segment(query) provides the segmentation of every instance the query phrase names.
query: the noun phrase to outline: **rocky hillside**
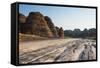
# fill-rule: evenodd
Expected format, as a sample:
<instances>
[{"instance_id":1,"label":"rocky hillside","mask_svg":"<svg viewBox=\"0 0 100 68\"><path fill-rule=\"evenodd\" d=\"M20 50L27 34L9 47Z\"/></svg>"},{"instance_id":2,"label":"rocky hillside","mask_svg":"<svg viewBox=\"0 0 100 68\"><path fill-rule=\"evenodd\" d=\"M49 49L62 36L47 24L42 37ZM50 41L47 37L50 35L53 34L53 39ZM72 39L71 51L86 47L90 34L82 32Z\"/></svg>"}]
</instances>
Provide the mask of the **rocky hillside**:
<instances>
[{"instance_id":1,"label":"rocky hillside","mask_svg":"<svg viewBox=\"0 0 100 68\"><path fill-rule=\"evenodd\" d=\"M64 32L62 27L58 28L60 27L55 27L55 26L51 18L47 16L45 16L39 12L30 12L28 16L27 17L20 13L19 14L19 32L23 34L29 34L36 35L41 37L56 38L64 38Z\"/></svg>"}]
</instances>

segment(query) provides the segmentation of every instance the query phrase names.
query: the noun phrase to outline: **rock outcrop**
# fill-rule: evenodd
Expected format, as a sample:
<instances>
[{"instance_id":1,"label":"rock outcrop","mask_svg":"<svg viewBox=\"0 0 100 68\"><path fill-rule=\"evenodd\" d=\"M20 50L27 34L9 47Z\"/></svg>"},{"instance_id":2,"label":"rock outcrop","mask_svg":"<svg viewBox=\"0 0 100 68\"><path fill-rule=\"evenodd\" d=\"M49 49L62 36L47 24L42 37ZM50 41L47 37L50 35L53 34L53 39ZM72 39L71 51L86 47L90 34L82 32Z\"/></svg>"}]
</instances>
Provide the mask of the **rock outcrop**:
<instances>
[{"instance_id":1,"label":"rock outcrop","mask_svg":"<svg viewBox=\"0 0 100 68\"><path fill-rule=\"evenodd\" d=\"M25 26L27 26L26 23L26 18L23 14L19 13L19 32L21 33L25 33L26 31Z\"/></svg>"},{"instance_id":2,"label":"rock outcrop","mask_svg":"<svg viewBox=\"0 0 100 68\"><path fill-rule=\"evenodd\" d=\"M55 26L57 27L55 27L59 38L59 27Z\"/></svg>"},{"instance_id":3,"label":"rock outcrop","mask_svg":"<svg viewBox=\"0 0 100 68\"><path fill-rule=\"evenodd\" d=\"M22 15L24 14L19 13L19 19L20 23L25 23L26 19L26 16Z\"/></svg>"},{"instance_id":4,"label":"rock outcrop","mask_svg":"<svg viewBox=\"0 0 100 68\"><path fill-rule=\"evenodd\" d=\"M64 32L62 26L59 30L59 36L60 38L64 38Z\"/></svg>"},{"instance_id":5,"label":"rock outcrop","mask_svg":"<svg viewBox=\"0 0 100 68\"><path fill-rule=\"evenodd\" d=\"M64 38L64 32L62 28L59 29L59 27L55 27L55 25L53 23L51 18L47 16L42 16L44 15L39 12L30 12L28 16L27 17L20 13L19 14L19 32L25 34L31 34L43 37L56 38Z\"/></svg>"},{"instance_id":6,"label":"rock outcrop","mask_svg":"<svg viewBox=\"0 0 100 68\"><path fill-rule=\"evenodd\" d=\"M29 27L28 27L31 33L37 35L44 37L53 37L53 35L49 27L48 26L47 22L45 20L43 15L39 12L33 12L29 13L29 15L27 19L26 18L26 23L27 23Z\"/></svg>"},{"instance_id":7,"label":"rock outcrop","mask_svg":"<svg viewBox=\"0 0 100 68\"><path fill-rule=\"evenodd\" d=\"M56 29L51 19L49 18L51 17L45 16L45 19L48 25L48 26L52 32L54 36L54 37L58 37L58 34Z\"/></svg>"}]
</instances>

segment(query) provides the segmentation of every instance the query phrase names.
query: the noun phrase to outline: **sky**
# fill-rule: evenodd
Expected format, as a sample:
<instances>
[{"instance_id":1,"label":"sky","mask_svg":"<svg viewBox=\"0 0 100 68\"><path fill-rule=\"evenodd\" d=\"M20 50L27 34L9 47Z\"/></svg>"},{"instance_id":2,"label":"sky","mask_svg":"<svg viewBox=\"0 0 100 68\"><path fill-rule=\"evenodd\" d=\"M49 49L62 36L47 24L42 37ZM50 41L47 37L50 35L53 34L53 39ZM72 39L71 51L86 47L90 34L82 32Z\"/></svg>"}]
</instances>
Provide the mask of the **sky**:
<instances>
[{"instance_id":1,"label":"sky","mask_svg":"<svg viewBox=\"0 0 100 68\"><path fill-rule=\"evenodd\" d=\"M31 12L41 12L44 16L48 16L52 19L52 23L53 22L55 26L62 27L63 27L64 30L70 30L68 29L72 30L78 28L82 30L86 28L88 29L92 28L96 28L96 10L92 8L85 8L71 7L65 7L51 6L36 5L21 4L19 6L19 12L25 15L25 16L29 16L27 15Z\"/></svg>"}]
</instances>

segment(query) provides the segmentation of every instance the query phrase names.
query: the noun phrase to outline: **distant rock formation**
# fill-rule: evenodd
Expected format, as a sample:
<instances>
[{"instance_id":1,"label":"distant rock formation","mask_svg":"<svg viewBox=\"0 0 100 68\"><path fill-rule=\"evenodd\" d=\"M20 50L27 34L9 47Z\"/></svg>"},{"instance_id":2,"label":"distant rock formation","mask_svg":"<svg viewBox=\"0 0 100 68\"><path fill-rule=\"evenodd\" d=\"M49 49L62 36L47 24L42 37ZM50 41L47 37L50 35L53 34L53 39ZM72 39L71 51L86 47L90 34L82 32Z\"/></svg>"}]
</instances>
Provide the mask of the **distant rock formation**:
<instances>
[{"instance_id":1,"label":"distant rock formation","mask_svg":"<svg viewBox=\"0 0 100 68\"><path fill-rule=\"evenodd\" d=\"M27 17L20 13L19 14L19 32L25 34L30 34L37 35L42 37L57 38L64 38L64 32L62 28L59 29L59 27L55 27L55 26L52 21L50 17L46 16L44 16L39 12L30 12L28 16Z\"/></svg>"},{"instance_id":2,"label":"distant rock formation","mask_svg":"<svg viewBox=\"0 0 100 68\"><path fill-rule=\"evenodd\" d=\"M64 32L62 26L59 30L59 36L60 38L64 38Z\"/></svg>"}]
</instances>

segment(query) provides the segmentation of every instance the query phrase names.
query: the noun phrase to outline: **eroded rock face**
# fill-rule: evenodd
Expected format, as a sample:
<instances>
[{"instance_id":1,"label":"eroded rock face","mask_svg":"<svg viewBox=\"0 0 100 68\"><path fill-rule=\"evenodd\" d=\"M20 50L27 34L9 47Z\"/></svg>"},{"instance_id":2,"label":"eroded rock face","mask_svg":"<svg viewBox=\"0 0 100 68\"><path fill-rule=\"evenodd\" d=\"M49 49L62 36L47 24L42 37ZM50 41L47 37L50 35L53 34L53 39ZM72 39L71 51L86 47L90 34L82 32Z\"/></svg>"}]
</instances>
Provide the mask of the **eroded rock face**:
<instances>
[{"instance_id":1,"label":"eroded rock face","mask_svg":"<svg viewBox=\"0 0 100 68\"><path fill-rule=\"evenodd\" d=\"M59 38L64 38L64 33L62 28L56 27L55 26L52 21L50 17L46 16L44 16L39 12L30 12L28 16L27 17L20 13L19 14L19 32L25 34L30 34L37 35L43 37L57 38L61 37Z\"/></svg>"},{"instance_id":2,"label":"eroded rock face","mask_svg":"<svg viewBox=\"0 0 100 68\"><path fill-rule=\"evenodd\" d=\"M55 28L56 28L58 35L59 38L64 38L64 31L62 27L60 28L56 26Z\"/></svg>"},{"instance_id":3,"label":"eroded rock face","mask_svg":"<svg viewBox=\"0 0 100 68\"><path fill-rule=\"evenodd\" d=\"M25 29L26 23L26 18L23 14L19 13L19 32L24 33L26 32L26 27Z\"/></svg>"},{"instance_id":4,"label":"eroded rock face","mask_svg":"<svg viewBox=\"0 0 100 68\"><path fill-rule=\"evenodd\" d=\"M59 27L56 26L56 28L55 26L58 36L59 39Z\"/></svg>"},{"instance_id":5,"label":"eroded rock face","mask_svg":"<svg viewBox=\"0 0 100 68\"><path fill-rule=\"evenodd\" d=\"M29 14L29 15L26 21L26 22L28 26L27 29L28 27L30 31L28 32L31 32L33 34L45 37L53 37L53 35L49 27L48 26L46 21L45 20L43 15L39 12L32 12L30 13Z\"/></svg>"},{"instance_id":6,"label":"eroded rock face","mask_svg":"<svg viewBox=\"0 0 100 68\"><path fill-rule=\"evenodd\" d=\"M19 13L19 19L20 23L25 23L26 19L26 16L22 15L24 14Z\"/></svg>"},{"instance_id":7,"label":"eroded rock face","mask_svg":"<svg viewBox=\"0 0 100 68\"><path fill-rule=\"evenodd\" d=\"M54 37L58 37L58 34L56 29L51 19L49 18L51 17L45 16L45 19L48 25L48 26L52 32L54 36Z\"/></svg>"}]
</instances>

